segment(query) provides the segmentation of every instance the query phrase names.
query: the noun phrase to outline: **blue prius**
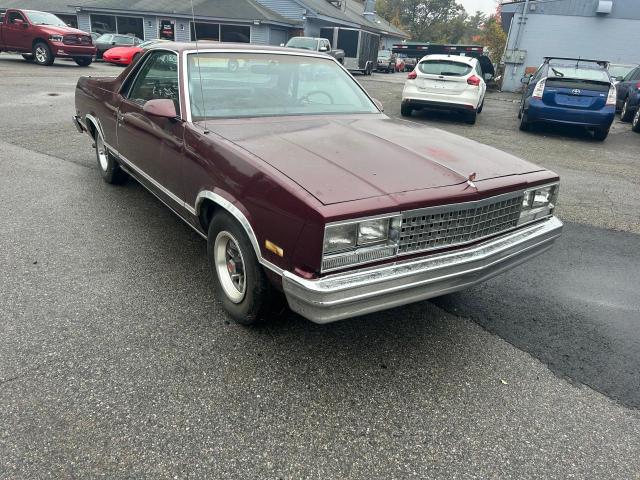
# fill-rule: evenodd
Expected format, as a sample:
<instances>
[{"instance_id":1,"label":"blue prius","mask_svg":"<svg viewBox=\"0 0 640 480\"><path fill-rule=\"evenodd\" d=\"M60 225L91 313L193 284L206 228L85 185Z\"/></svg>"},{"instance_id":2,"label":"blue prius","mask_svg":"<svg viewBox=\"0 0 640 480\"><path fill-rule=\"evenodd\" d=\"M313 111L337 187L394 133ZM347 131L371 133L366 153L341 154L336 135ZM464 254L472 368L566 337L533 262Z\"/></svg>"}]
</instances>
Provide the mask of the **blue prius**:
<instances>
[{"instance_id":1,"label":"blue prius","mask_svg":"<svg viewBox=\"0 0 640 480\"><path fill-rule=\"evenodd\" d=\"M543 63L531 77L523 77L522 81L525 85L518 116L521 130L528 130L532 123L556 123L583 126L593 131L594 138L601 141L606 139L615 116L616 106L616 88L607 70L607 61L546 57Z\"/></svg>"}]
</instances>

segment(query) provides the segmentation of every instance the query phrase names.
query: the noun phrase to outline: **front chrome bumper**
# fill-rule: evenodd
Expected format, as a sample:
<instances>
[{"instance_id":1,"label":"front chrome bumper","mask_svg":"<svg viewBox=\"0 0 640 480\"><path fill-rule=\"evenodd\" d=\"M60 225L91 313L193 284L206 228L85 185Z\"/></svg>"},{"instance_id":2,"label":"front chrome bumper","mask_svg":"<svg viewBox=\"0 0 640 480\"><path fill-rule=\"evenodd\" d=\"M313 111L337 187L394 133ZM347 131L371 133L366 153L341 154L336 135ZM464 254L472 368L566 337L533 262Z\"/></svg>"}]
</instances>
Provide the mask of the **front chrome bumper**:
<instances>
[{"instance_id":1,"label":"front chrome bumper","mask_svg":"<svg viewBox=\"0 0 640 480\"><path fill-rule=\"evenodd\" d=\"M395 263L336 274L312 280L304 279L290 272L283 272L283 286L290 308L301 315L316 323L327 323L394 307L438 296L463 289L486 280L526 261L548 250L561 233L563 225L555 216L468 248Z\"/></svg>"}]
</instances>

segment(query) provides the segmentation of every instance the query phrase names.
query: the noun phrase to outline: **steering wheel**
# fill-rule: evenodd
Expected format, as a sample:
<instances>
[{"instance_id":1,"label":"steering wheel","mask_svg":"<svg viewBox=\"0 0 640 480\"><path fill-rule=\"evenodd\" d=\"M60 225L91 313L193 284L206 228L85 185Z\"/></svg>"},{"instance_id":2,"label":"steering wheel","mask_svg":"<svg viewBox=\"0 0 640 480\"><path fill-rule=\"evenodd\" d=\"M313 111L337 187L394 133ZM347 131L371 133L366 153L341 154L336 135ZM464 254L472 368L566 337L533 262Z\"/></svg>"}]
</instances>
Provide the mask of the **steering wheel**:
<instances>
[{"instance_id":1,"label":"steering wheel","mask_svg":"<svg viewBox=\"0 0 640 480\"><path fill-rule=\"evenodd\" d=\"M300 103L302 103L306 101L308 103L315 103L311 101L310 100L309 96L310 97L314 95L322 95L329 99L329 104L333 105L335 103L333 97L328 93L324 91L316 90L308 93L299 99Z\"/></svg>"}]
</instances>

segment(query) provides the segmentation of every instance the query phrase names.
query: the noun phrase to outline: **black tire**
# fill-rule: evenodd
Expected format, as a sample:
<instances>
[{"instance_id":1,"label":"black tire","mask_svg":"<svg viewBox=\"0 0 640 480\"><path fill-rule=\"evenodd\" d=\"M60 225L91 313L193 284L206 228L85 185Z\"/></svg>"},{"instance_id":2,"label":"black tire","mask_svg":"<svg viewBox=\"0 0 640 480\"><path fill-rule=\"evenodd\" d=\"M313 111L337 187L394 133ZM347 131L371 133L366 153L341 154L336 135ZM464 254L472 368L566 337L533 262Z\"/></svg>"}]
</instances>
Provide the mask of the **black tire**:
<instances>
[{"instance_id":1,"label":"black tire","mask_svg":"<svg viewBox=\"0 0 640 480\"><path fill-rule=\"evenodd\" d=\"M100 132L96 130L95 137L95 152L99 170L103 179L107 183L117 185L125 183L128 177L127 173L123 171L117 162L107 148Z\"/></svg>"},{"instance_id":2,"label":"black tire","mask_svg":"<svg viewBox=\"0 0 640 480\"><path fill-rule=\"evenodd\" d=\"M486 99L483 98L481 103L477 110L477 111L478 114L482 113L483 108L484 104L484 100Z\"/></svg>"},{"instance_id":3,"label":"black tire","mask_svg":"<svg viewBox=\"0 0 640 480\"><path fill-rule=\"evenodd\" d=\"M402 104L401 107L401 115L404 117L411 117L411 116L413 112L413 108L408 104Z\"/></svg>"},{"instance_id":4,"label":"black tire","mask_svg":"<svg viewBox=\"0 0 640 480\"><path fill-rule=\"evenodd\" d=\"M222 304L228 315L237 323L248 326L264 323L276 310L276 306L282 305L282 297L272 287L268 280L262 267L259 263L252 245L243 228L231 215L223 211L215 214L209 226L208 233L207 248L209 265L212 270L215 296ZM239 265L244 278L244 291L240 292L233 284L232 275L237 274L237 270L229 272L227 268L231 261L235 270ZM231 251L241 253L233 258L225 259L224 268L222 273L218 267L218 260L221 254L229 255L230 239L236 247ZM236 288L233 293L238 295L234 300L225 289ZM219 275L230 275L227 279L221 279ZM224 241L228 242L225 247Z\"/></svg>"},{"instance_id":5,"label":"black tire","mask_svg":"<svg viewBox=\"0 0 640 480\"><path fill-rule=\"evenodd\" d=\"M519 129L522 131L528 131L530 128L530 124L528 120L528 116L526 112L522 111L520 116L520 120Z\"/></svg>"},{"instance_id":6,"label":"black tire","mask_svg":"<svg viewBox=\"0 0 640 480\"><path fill-rule=\"evenodd\" d=\"M48 66L52 65L54 62L54 57L48 45L44 42L36 42L33 46L33 50L34 62L39 65Z\"/></svg>"},{"instance_id":7,"label":"black tire","mask_svg":"<svg viewBox=\"0 0 640 480\"><path fill-rule=\"evenodd\" d=\"M620 120L623 122L628 122L632 120L633 116L633 112L629 110L629 97L627 97L624 102L620 113Z\"/></svg>"},{"instance_id":8,"label":"black tire","mask_svg":"<svg viewBox=\"0 0 640 480\"><path fill-rule=\"evenodd\" d=\"M468 124L472 125L476 123L477 117L477 110L474 110L470 112L465 112L465 122Z\"/></svg>"},{"instance_id":9,"label":"black tire","mask_svg":"<svg viewBox=\"0 0 640 480\"><path fill-rule=\"evenodd\" d=\"M140 51L133 56L132 61L133 64L137 63L137 62L140 58L142 55L142 53Z\"/></svg>"},{"instance_id":10,"label":"black tire","mask_svg":"<svg viewBox=\"0 0 640 480\"><path fill-rule=\"evenodd\" d=\"M23 59L28 62L33 62L34 60L34 56L31 54L22 54Z\"/></svg>"},{"instance_id":11,"label":"black tire","mask_svg":"<svg viewBox=\"0 0 640 480\"><path fill-rule=\"evenodd\" d=\"M521 105L518 111L517 118L520 119L522 118L522 112L523 110Z\"/></svg>"},{"instance_id":12,"label":"black tire","mask_svg":"<svg viewBox=\"0 0 640 480\"><path fill-rule=\"evenodd\" d=\"M595 140L600 141L604 141L607 137L609 133L609 128L605 129L597 128L598 129L594 129L593 135Z\"/></svg>"},{"instance_id":13,"label":"black tire","mask_svg":"<svg viewBox=\"0 0 640 480\"><path fill-rule=\"evenodd\" d=\"M635 133L640 133L640 108L638 108L632 122L632 131L637 132Z\"/></svg>"},{"instance_id":14,"label":"black tire","mask_svg":"<svg viewBox=\"0 0 640 480\"><path fill-rule=\"evenodd\" d=\"M93 61L94 60L90 57L74 57L73 61L74 60L76 64L82 67L86 67L90 65Z\"/></svg>"}]
</instances>

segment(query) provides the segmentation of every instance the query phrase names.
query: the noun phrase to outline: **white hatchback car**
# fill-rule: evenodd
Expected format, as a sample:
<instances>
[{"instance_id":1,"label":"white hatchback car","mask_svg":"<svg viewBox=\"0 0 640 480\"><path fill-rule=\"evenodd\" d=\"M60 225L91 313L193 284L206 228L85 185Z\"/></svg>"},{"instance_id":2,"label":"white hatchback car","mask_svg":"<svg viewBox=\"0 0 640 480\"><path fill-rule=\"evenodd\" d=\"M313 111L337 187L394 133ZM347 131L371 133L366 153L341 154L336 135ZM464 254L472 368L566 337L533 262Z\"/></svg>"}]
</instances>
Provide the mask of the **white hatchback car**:
<instances>
[{"instance_id":1,"label":"white hatchback car","mask_svg":"<svg viewBox=\"0 0 640 480\"><path fill-rule=\"evenodd\" d=\"M414 109L436 109L462 112L465 116L467 123L474 124L478 113L482 111L486 90L486 86L479 61L473 57L442 55L428 55L421 59L414 70L410 72L404 86L402 97L401 112L402 116L411 116Z\"/></svg>"}]
</instances>

